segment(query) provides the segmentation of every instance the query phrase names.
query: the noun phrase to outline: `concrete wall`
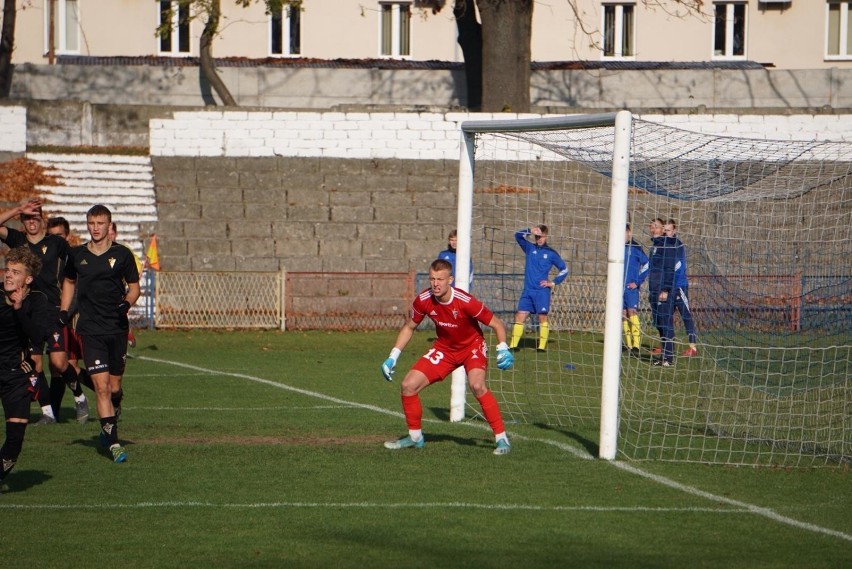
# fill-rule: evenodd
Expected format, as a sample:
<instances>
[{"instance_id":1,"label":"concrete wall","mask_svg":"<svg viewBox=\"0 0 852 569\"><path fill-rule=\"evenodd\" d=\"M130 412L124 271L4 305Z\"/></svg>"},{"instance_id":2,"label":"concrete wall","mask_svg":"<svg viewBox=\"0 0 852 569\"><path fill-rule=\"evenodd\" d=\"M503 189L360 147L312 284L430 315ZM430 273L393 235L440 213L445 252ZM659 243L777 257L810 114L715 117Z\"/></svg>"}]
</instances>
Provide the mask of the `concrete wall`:
<instances>
[{"instance_id":1,"label":"concrete wall","mask_svg":"<svg viewBox=\"0 0 852 569\"><path fill-rule=\"evenodd\" d=\"M9 152L16 153L25 151L27 143L27 115L26 108L21 106L0 106L0 152Z\"/></svg>"},{"instance_id":2,"label":"concrete wall","mask_svg":"<svg viewBox=\"0 0 852 569\"><path fill-rule=\"evenodd\" d=\"M290 271L403 272L422 270L446 244L446 236L456 223L457 162L441 160L369 160L274 157L257 158L155 157L153 161L159 220L156 230L159 240L161 264L169 270L274 271L282 267Z\"/></svg>"},{"instance_id":3,"label":"concrete wall","mask_svg":"<svg viewBox=\"0 0 852 569\"><path fill-rule=\"evenodd\" d=\"M463 120L493 118L488 114L436 113L347 113L212 111L208 112L179 112L171 119L156 119L151 122L151 148L159 216L156 232L160 236L161 256L169 270L273 270L337 272L420 272L446 243L446 235L456 224L459 140L458 123ZM642 118L698 132L775 140L852 140L852 115L647 115ZM577 249L567 258L576 270L583 269L583 250ZM608 208L608 185L602 181L598 208ZM590 205L584 202L566 208L571 212Z\"/></svg>"},{"instance_id":4,"label":"concrete wall","mask_svg":"<svg viewBox=\"0 0 852 569\"><path fill-rule=\"evenodd\" d=\"M531 100L535 111L542 112L569 112L628 108L664 111L707 109L773 109L777 110L816 109L852 110L852 68L828 68L801 70L750 69L746 70L588 70L534 71L531 82ZM435 108L445 110L464 105L466 98L463 72L459 70L348 69L324 67L220 67L221 76L241 106L323 110L372 107ZM203 106L217 102L206 82L200 81L197 67L46 65L23 64L16 66L11 95L15 99L75 100L98 104Z\"/></svg>"},{"instance_id":5,"label":"concrete wall","mask_svg":"<svg viewBox=\"0 0 852 569\"><path fill-rule=\"evenodd\" d=\"M344 113L240 111L180 111L171 118L152 118L150 138L158 217L154 231L159 235L161 261L168 270L234 270L346 272L419 272L446 244L446 236L456 223L459 121L493 117L487 114L441 113ZM745 137L792 140L852 140L852 115L737 115L648 115L641 118L700 132Z\"/></svg>"}]
</instances>

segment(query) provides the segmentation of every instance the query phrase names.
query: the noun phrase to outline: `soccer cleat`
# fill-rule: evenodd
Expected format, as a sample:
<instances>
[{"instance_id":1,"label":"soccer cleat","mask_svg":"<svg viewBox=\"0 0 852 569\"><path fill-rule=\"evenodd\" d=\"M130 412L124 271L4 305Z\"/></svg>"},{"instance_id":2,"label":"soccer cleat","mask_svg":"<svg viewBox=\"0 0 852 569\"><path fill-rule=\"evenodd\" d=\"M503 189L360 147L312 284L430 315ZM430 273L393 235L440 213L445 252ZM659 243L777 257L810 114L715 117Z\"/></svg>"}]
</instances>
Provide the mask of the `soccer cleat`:
<instances>
[{"instance_id":1,"label":"soccer cleat","mask_svg":"<svg viewBox=\"0 0 852 569\"><path fill-rule=\"evenodd\" d=\"M511 446L508 441L504 440L505 439L501 439L497 441L495 450L493 452L494 455L503 455L508 454L511 450Z\"/></svg>"},{"instance_id":2,"label":"soccer cleat","mask_svg":"<svg viewBox=\"0 0 852 569\"><path fill-rule=\"evenodd\" d=\"M47 415L43 415L38 421L33 424L36 425L50 425L55 424L57 423L57 419L53 417L51 417Z\"/></svg>"},{"instance_id":3,"label":"soccer cleat","mask_svg":"<svg viewBox=\"0 0 852 569\"><path fill-rule=\"evenodd\" d=\"M87 422L89 415L89 411L88 402L86 398L81 401L77 402L75 400L76 419L79 424L84 424Z\"/></svg>"},{"instance_id":4,"label":"soccer cleat","mask_svg":"<svg viewBox=\"0 0 852 569\"><path fill-rule=\"evenodd\" d=\"M660 359L655 359L652 365L654 366L665 367L674 367L674 363L672 361Z\"/></svg>"},{"instance_id":5,"label":"soccer cleat","mask_svg":"<svg viewBox=\"0 0 852 569\"><path fill-rule=\"evenodd\" d=\"M127 459L127 454L125 450L119 444L115 444L110 447L114 463L124 463Z\"/></svg>"},{"instance_id":6,"label":"soccer cleat","mask_svg":"<svg viewBox=\"0 0 852 569\"><path fill-rule=\"evenodd\" d=\"M654 355L658 355L662 353L662 349L660 347L656 347L651 349L651 354Z\"/></svg>"},{"instance_id":7,"label":"soccer cleat","mask_svg":"<svg viewBox=\"0 0 852 569\"><path fill-rule=\"evenodd\" d=\"M698 351L696 348L690 347L689 348L682 352L680 356L687 357L694 357L698 355Z\"/></svg>"},{"instance_id":8,"label":"soccer cleat","mask_svg":"<svg viewBox=\"0 0 852 569\"><path fill-rule=\"evenodd\" d=\"M409 436L405 436L393 441L388 441L384 443L385 448L395 450L406 448L413 448L422 449L425 445L425 437L415 441Z\"/></svg>"}]
</instances>

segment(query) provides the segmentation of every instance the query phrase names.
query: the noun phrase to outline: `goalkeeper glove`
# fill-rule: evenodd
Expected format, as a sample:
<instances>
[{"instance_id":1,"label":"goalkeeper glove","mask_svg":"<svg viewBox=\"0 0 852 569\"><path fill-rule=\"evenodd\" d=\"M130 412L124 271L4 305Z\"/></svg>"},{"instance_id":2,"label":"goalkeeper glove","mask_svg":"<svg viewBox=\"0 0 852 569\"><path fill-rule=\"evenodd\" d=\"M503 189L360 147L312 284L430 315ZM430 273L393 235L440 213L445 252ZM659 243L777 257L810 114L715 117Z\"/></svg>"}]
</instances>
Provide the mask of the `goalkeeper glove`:
<instances>
[{"instance_id":1,"label":"goalkeeper glove","mask_svg":"<svg viewBox=\"0 0 852 569\"><path fill-rule=\"evenodd\" d=\"M497 347L497 367L502 370L506 370L511 369L514 363L514 357L505 342L501 342Z\"/></svg>"},{"instance_id":2,"label":"goalkeeper glove","mask_svg":"<svg viewBox=\"0 0 852 569\"><path fill-rule=\"evenodd\" d=\"M127 314L129 311L131 307L130 303L125 300L121 302L120 302L118 306L118 310L120 314Z\"/></svg>"},{"instance_id":3,"label":"goalkeeper glove","mask_svg":"<svg viewBox=\"0 0 852 569\"><path fill-rule=\"evenodd\" d=\"M391 352L389 357L385 360L381 367L382 373L386 381L392 381L395 370L395 366L398 358L402 351L394 347Z\"/></svg>"},{"instance_id":4,"label":"goalkeeper glove","mask_svg":"<svg viewBox=\"0 0 852 569\"><path fill-rule=\"evenodd\" d=\"M70 320L69 313L67 310L60 310L58 318L58 323L60 328L66 327Z\"/></svg>"}]
</instances>

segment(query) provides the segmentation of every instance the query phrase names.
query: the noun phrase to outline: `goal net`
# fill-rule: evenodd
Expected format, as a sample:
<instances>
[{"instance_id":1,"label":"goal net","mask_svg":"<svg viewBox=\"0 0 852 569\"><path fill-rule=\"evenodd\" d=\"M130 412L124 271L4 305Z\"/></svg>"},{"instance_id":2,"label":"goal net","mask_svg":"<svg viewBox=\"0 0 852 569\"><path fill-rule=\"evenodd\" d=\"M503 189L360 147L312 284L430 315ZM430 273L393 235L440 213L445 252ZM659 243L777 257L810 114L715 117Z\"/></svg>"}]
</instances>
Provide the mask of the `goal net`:
<instances>
[{"instance_id":1,"label":"goal net","mask_svg":"<svg viewBox=\"0 0 852 569\"><path fill-rule=\"evenodd\" d=\"M549 229L548 243L568 263L568 280L553 289L546 351L537 350L541 328L535 314L527 319L513 370L490 372L489 383L509 421L543 424L559 430L604 457L742 464L811 465L849 463L852 453L852 143L768 141L704 135L635 119L626 112L583 117L464 123L460 171L458 280L470 254L477 274L471 291L493 309L511 329L523 285L525 255L515 233L544 223ZM633 238L650 255L650 220L676 220L678 236L685 246L689 305L695 326L695 355L683 355L690 342L676 311L674 366L654 366L654 348L661 346L644 283L640 293L641 350L638 358L623 350L622 307L625 223L632 223Z\"/></svg>"}]
</instances>

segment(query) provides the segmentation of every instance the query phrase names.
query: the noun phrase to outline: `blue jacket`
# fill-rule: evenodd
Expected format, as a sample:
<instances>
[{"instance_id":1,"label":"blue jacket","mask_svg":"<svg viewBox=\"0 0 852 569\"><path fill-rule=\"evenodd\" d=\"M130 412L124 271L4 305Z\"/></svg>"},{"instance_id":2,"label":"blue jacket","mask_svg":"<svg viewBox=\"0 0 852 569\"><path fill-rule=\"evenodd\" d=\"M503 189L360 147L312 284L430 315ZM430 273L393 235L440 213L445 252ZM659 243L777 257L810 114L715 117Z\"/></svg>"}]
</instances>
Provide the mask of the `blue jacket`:
<instances>
[{"instance_id":1,"label":"blue jacket","mask_svg":"<svg viewBox=\"0 0 852 569\"><path fill-rule=\"evenodd\" d=\"M456 264L456 249L447 248L446 250L440 252L436 258L439 259L445 260L451 263L452 267L452 275L455 280L456 274L455 268ZM470 263L469 276L469 284L473 283L474 276L474 272L472 259Z\"/></svg>"},{"instance_id":2,"label":"blue jacket","mask_svg":"<svg viewBox=\"0 0 852 569\"><path fill-rule=\"evenodd\" d=\"M634 240L625 244L625 278L624 280L625 286L630 283L635 283L637 289L641 287L648 275L649 267L649 260L641 245Z\"/></svg>"},{"instance_id":3,"label":"blue jacket","mask_svg":"<svg viewBox=\"0 0 852 569\"><path fill-rule=\"evenodd\" d=\"M653 293L658 293L664 291L671 293L675 285L675 268L678 259L679 241L676 237L661 236L653 239L650 251L648 276L649 290Z\"/></svg>"},{"instance_id":4,"label":"blue jacket","mask_svg":"<svg viewBox=\"0 0 852 569\"><path fill-rule=\"evenodd\" d=\"M550 268L555 267L559 271L553 280L554 284L558 285L566 279L569 272L566 264L559 254L548 245L539 246L527 240L527 236L532 234L531 229L522 229L515 233L515 238L526 254L524 288L528 290L540 290L545 289L539 283L544 280L549 280Z\"/></svg>"},{"instance_id":5,"label":"blue jacket","mask_svg":"<svg viewBox=\"0 0 852 569\"><path fill-rule=\"evenodd\" d=\"M688 288L687 267L686 248L679 238L675 237L678 243L677 256L677 261L675 267L675 287L684 289Z\"/></svg>"}]
</instances>

